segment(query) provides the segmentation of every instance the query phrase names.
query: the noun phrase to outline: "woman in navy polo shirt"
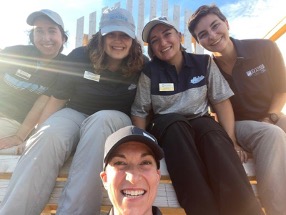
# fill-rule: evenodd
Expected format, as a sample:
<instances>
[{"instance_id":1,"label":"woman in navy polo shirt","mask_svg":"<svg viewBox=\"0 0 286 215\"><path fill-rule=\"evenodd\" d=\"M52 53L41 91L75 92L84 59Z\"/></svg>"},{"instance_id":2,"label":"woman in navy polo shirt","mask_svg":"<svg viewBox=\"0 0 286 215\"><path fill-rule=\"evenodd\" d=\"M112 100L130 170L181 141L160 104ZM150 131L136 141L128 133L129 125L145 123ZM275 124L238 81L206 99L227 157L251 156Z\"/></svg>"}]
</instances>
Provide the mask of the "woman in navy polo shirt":
<instances>
[{"instance_id":1,"label":"woman in navy polo shirt","mask_svg":"<svg viewBox=\"0 0 286 215\"><path fill-rule=\"evenodd\" d=\"M283 58L276 44L270 40L262 39L240 40L229 37L229 24L226 18L216 5L203 5L197 9L190 19L188 26L191 33L200 45L213 53L213 58L219 67L221 72L228 82L235 95L230 98L234 111L236 121L235 126L238 143L242 146L242 150L237 151L242 161L247 161L247 152L251 152L256 164L256 173L258 184L258 191L263 207L265 207L267 214L272 215L285 214L286 210L286 189L285 185L286 177L286 116L281 111L286 101L286 73Z\"/></svg>"},{"instance_id":2,"label":"woman in navy polo shirt","mask_svg":"<svg viewBox=\"0 0 286 215\"><path fill-rule=\"evenodd\" d=\"M148 43L149 54L152 59L145 67L139 80L138 87L134 103L132 107L132 118L135 125L141 128L146 128L148 114L153 112L154 116L147 129L157 138L164 151L166 163L179 203L188 215L200 215L204 214L219 215L260 215L262 211L257 201L243 167L234 149L242 150L237 144L234 132L234 120L233 111L229 99L233 94L227 83L220 73L218 68L209 55L196 55L185 52L181 44L181 35L174 25L165 17L158 17L146 24L143 30L143 40ZM208 110L210 104L217 112L220 125L209 115Z\"/></svg>"}]
</instances>

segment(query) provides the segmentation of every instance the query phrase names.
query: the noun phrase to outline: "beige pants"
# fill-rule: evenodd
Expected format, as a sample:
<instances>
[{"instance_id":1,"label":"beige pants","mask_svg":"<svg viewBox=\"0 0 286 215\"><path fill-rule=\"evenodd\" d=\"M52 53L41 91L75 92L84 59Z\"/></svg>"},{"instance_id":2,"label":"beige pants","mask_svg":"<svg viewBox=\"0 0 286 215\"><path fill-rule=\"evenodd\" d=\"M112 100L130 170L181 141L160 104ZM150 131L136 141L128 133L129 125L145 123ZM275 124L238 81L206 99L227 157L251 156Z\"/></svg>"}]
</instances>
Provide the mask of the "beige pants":
<instances>
[{"instance_id":1,"label":"beige pants","mask_svg":"<svg viewBox=\"0 0 286 215\"><path fill-rule=\"evenodd\" d=\"M14 120L3 117L0 117L0 139L11 136L15 134L19 128L21 124L18 122ZM6 149L0 149L0 155L15 155L19 153L18 149L19 147L20 146L17 146Z\"/></svg>"}]
</instances>

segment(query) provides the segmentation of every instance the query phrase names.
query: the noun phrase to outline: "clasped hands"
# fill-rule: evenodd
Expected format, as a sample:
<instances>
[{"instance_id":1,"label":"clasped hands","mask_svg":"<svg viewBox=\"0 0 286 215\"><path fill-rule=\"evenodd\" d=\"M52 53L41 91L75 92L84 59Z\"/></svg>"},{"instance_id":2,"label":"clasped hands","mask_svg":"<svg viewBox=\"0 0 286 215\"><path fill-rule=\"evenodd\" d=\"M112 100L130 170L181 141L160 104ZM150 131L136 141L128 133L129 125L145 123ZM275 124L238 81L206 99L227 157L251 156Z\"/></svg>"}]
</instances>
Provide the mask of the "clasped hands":
<instances>
[{"instance_id":1,"label":"clasped hands","mask_svg":"<svg viewBox=\"0 0 286 215\"><path fill-rule=\"evenodd\" d=\"M11 148L11 147L20 145L21 144L24 142L20 137L16 135L14 135L0 139L0 150L3 149Z\"/></svg>"}]
</instances>

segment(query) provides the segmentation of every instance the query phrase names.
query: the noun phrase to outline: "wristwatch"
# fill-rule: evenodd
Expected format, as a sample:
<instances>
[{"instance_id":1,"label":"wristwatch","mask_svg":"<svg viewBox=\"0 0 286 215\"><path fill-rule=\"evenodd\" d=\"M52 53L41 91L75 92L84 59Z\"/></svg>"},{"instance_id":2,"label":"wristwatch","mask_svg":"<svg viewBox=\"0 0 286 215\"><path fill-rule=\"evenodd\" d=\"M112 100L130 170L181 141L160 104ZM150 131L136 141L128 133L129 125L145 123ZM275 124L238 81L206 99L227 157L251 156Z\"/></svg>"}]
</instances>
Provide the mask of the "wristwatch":
<instances>
[{"instance_id":1,"label":"wristwatch","mask_svg":"<svg viewBox=\"0 0 286 215\"><path fill-rule=\"evenodd\" d=\"M274 113L268 113L268 117L270 121L274 124L276 124L278 122L279 118L278 114Z\"/></svg>"}]
</instances>

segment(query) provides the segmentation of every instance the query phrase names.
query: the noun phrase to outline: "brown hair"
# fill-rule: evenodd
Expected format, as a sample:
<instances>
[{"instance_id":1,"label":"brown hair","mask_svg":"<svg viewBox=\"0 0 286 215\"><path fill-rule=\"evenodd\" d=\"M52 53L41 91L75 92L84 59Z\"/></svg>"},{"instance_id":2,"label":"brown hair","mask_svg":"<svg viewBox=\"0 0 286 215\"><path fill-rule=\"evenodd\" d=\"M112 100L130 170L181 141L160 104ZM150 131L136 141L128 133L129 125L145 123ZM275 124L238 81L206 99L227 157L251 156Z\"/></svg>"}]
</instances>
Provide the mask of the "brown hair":
<instances>
[{"instance_id":1,"label":"brown hair","mask_svg":"<svg viewBox=\"0 0 286 215\"><path fill-rule=\"evenodd\" d=\"M87 50L89 54L90 59L97 74L99 74L108 68L108 66L106 63L106 58L107 56L104 50L104 36L102 36L100 32L97 32L91 39L88 44L87 46ZM132 43L129 54L121 63L120 72L124 75L129 77L132 73L140 71L143 67L143 62L144 64L142 49L141 45L136 38L132 39Z\"/></svg>"},{"instance_id":2,"label":"brown hair","mask_svg":"<svg viewBox=\"0 0 286 215\"><path fill-rule=\"evenodd\" d=\"M207 6L209 5L203 5L201 6L193 13L188 22L188 29L189 31L198 43L198 41L197 37L195 34L195 32L194 32L197 25L200 20L207 15L212 14L217 15L222 21L226 21L227 20L226 18L217 6L213 4L214 5Z\"/></svg>"}]
</instances>

